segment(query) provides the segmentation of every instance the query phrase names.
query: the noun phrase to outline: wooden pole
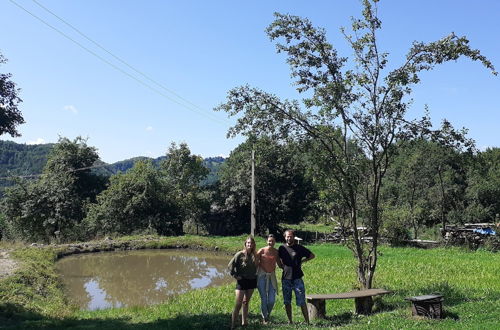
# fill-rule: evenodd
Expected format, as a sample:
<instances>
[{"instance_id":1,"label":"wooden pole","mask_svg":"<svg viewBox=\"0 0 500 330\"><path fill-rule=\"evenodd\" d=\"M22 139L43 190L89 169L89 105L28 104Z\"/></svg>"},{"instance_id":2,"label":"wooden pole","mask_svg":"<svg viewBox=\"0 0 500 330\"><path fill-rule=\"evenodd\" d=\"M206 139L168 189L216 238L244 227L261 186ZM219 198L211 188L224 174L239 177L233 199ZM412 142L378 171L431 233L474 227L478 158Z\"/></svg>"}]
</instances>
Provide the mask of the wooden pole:
<instances>
[{"instance_id":1,"label":"wooden pole","mask_svg":"<svg viewBox=\"0 0 500 330\"><path fill-rule=\"evenodd\" d=\"M255 237L255 229L256 225L255 216L256 212L255 205L255 152L253 148L252 150L252 160L251 165L252 163L251 170L251 235Z\"/></svg>"}]
</instances>

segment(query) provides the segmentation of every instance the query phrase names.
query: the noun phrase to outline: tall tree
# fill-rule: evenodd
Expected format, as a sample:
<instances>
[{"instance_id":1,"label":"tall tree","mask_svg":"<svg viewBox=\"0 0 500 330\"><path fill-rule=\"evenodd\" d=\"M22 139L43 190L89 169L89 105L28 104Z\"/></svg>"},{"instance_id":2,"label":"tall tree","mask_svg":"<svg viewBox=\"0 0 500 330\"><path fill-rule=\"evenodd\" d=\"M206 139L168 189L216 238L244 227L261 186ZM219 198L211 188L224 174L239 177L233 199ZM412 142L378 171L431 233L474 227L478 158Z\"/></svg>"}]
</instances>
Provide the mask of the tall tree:
<instances>
[{"instance_id":1,"label":"tall tree","mask_svg":"<svg viewBox=\"0 0 500 330\"><path fill-rule=\"evenodd\" d=\"M41 176L35 182L21 182L16 186L7 190L3 205L3 210L15 233L22 239L29 239L46 241L57 240L69 240L79 238L81 222L85 216L86 205L94 200L97 193L103 189L104 181L91 173L91 167L98 158L96 149L87 145L85 139L77 138L72 141L66 138L61 138L51 151Z\"/></svg>"},{"instance_id":2,"label":"tall tree","mask_svg":"<svg viewBox=\"0 0 500 330\"><path fill-rule=\"evenodd\" d=\"M169 148L165 159L161 164L161 174L164 178L171 189L175 198L183 213L183 221L195 224L200 224L203 214L209 211L209 205L208 196L201 186L202 181L206 178L209 172L208 168L204 166L202 157L197 155L192 155L187 143L180 143L179 145L172 143Z\"/></svg>"},{"instance_id":3,"label":"tall tree","mask_svg":"<svg viewBox=\"0 0 500 330\"><path fill-rule=\"evenodd\" d=\"M466 161L471 150L463 149L458 149L450 145L445 145L425 139L420 138L402 145L398 143L397 154L394 158L384 184L384 199L404 220L413 230L414 238L417 238L420 227L424 224L435 225L440 223L443 227L451 220L455 222L461 222L463 218L464 208L466 204L465 198L466 180ZM401 222L398 226L405 226ZM466 141L469 145L472 141Z\"/></svg>"},{"instance_id":4,"label":"tall tree","mask_svg":"<svg viewBox=\"0 0 500 330\"><path fill-rule=\"evenodd\" d=\"M160 234L179 234L182 230L182 221L179 208L171 189L151 162L141 160L136 163L132 169L125 173L119 173L111 177L109 187L97 196L97 203L90 205L88 214L84 221L88 236L92 238L98 235L115 233L124 234L129 234L135 231L154 231Z\"/></svg>"},{"instance_id":5,"label":"tall tree","mask_svg":"<svg viewBox=\"0 0 500 330\"><path fill-rule=\"evenodd\" d=\"M349 222L353 235L352 249L358 262L357 273L360 286L371 289L377 264L380 218L380 191L384 177L393 155L393 144L397 139L404 141L417 134L430 133L431 123L426 115L420 120L408 121L405 117L410 104L408 98L414 85L420 83L420 73L432 70L436 65L464 57L480 62L495 74L493 64L477 50L470 48L468 39L452 34L432 43L415 42L400 66L392 70L388 68L388 53L379 51L377 35L382 23L377 16L377 0L363 0L362 18L352 20L352 35L342 30L344 36L354 53L354 65L349 69L344 68L349 58L339 56L332 44L328 43L324 30L313 26L309 20L295 16L276 13L276 20L268 27L267 32L271 40L279 40L276 51L286 53L298 92L309 92L310 97L303 98L304 111L298 101L281 100L272 94L247 86L239 87L229 91L226 102L216 109L239 117L236 125L229 130L228 135L234 136L240 133L250 135L265 133L275 138L298 137L306 135L318 141L330 161L331 172L349 212ZM360 208L358 204L362 187L367 188L363 194L366 198L368 208L364 222L370 232L371 240L364 240L358 231ZM354 139L365 155L362 160L350 150L350 139ZM452 141L457 132L444 129ZM334 130L324 130L323 126L331 126ZM338 131L342 134L331 134Z\"/></svg>"},{"instance_id":6,"label":"tall tree","mask_svg":"<svg viewBox=\"0 0 500 330\"><path fill-rule=\"evenodd\" d=\"M467 177L468 184L466 193L468 201L466 216L469 222L497 222L500 214L500 148L488 148L488 149L475 155L469 167Z\"/></svg>"},{"instance_id":7,"label":"tall tree","mask_svg":"<svg viewBox=\"0 0 500 330\"><path fill-rule=\"evenodd\" d=\"M220 172L220 181L221 209L225 210L233 230L237 232L249 232L250 226L250 201L251 181L250 177L252 148L255 152L255 166L256 216L257 232L264 233L268 231L276 234L279 222L297 223L305 219L312 207L311 198L315 193L311 181L306 176L306 165L301 157L303 153L293 144L279 144L268 138L262 137L258 139L249 139L237 147L223 165Z\"/></svg>"},{"instance_id":8,"label":"tall tree","mask_svg":"<svg viewBox=\"0 0 500 330\"><path fill-rule=\"evenodd\" d=\"M24 123L24 120L18 107L22 101L19 96L20 89L16 88L16 84L11 79L12 75L9 73L0 73L0 136L6 133L13 137L21 135L17 131L16 126ZM0 65L6 63L5 57L0 52Z\"/></svg>"}]
</instances>

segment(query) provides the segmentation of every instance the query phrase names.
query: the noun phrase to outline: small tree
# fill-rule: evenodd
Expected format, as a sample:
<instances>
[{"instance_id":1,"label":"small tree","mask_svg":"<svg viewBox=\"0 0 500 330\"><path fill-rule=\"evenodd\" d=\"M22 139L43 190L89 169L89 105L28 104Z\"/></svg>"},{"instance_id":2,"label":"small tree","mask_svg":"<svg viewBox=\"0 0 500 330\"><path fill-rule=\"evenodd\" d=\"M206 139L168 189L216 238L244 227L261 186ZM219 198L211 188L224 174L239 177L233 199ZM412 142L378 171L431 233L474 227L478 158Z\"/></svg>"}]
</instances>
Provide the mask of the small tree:
<instances>
[{"instance_id":1,"label":"small tree","mask_svg":"<svg viewBox=\"0 0 500 330\"><path fill-rule=\"evenodd\" d=\"M380 193L382 182L394 153L393 145L396 140L405 141L411 136L430 132L430 120L426 116L421 120L408 121L405 117L410 101L406 97L412 93L412 86L420 82L420 72L431 70L438 64L464 57L480 62L495 74L493 66L480 52L469 47L467 38L452 34L437 41L429 43L415 42L401 65L387 73L388 54L379 50L376 35L382 24L377 15L376 0L363 0L362 19L352 19L352 36L341 30L354 53L354 66L350 69L343 68L349 59L340 56L331 44L327 42L325 31L314 27L309 20L291 15L275 14L276 19L266 30L271 40L281 40L277 44L277 51L286 53L299 92L309 91L311 96L302 100L306 110L302 110L299 102L284 100L258 89L247 86L236 88L229 91L226 103L216 108L232 115L240 115L236 125L229 130L228 136L234 136L240 133L250 135L265 133L277 139L306 135L318 141L329 160L330 172L337 184L343 201L348 208L349 225L353 233L352 249L358 262L357 273L360 287L371 288L377 264L379 232L381 222ZM361 195L366 199L367 210L364 222L372 238L366 242L358 231L360 208L358 204ZM358 157L358 153L351 152L349 140L355 140L357 145L363 152L364 158ZM453 139L455 131L448 129L449 136ZM335 128L326 131L325 126Z\"/></svg>"},{"instance_id":2,"label":"small tree","mask_svg":"<svg viewBox=\"0 0 500 330\"><path fill-rule=\"evenodd\" d=\"M0 136L6 133L13 137L21 135L16 131L16 126L24 123L24 120L18 107L22 100L18 95L21 89L16 88L16 84L11 80L12 75L9 73L4 74L0 72ZM4 57L0 52L0 65L8 61Z\"/></svg>"}]
</instances>

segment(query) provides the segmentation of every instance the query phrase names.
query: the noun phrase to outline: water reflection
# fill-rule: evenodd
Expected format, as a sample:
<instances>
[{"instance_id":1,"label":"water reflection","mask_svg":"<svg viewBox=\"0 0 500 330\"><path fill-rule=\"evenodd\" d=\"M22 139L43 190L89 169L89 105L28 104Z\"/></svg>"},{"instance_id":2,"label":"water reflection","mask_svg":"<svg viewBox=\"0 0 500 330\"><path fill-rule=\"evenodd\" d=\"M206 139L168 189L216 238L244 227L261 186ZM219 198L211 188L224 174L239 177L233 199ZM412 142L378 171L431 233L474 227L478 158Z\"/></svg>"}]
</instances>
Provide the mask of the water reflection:
<instances>
[{"instance_id":1,"label":"water reflection","mask_svg":"<svg viewBox=\"0 0 500 330\"><path fill-rule=\"evenodd\" d=\"M139 251L131 251L109 252L65 257L56 264L71 300L83 309L92 310L114 307L151 305L163 302L169 296L184 293L189 290L229 283L231 279L226 269L229 257L196 251L178 250L143 250Z\"/></svg>"}]
</instances>

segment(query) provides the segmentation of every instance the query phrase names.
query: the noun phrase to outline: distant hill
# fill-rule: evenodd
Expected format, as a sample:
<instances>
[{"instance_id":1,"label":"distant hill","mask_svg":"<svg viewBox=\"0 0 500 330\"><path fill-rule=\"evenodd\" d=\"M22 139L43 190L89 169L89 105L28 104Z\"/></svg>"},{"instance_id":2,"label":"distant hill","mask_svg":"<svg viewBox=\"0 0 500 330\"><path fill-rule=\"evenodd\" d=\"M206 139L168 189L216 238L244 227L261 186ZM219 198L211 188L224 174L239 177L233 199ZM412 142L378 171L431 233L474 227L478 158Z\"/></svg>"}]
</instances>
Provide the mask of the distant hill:
<instances>
[{"instance_id":1,"label":"distant hill","mask_svg":"<svg viewBox=\"0 0 500 330\"><path fill-rule=\"evenodd\" d=\"M34 145L20 144L10 141L4 141L0 140L0 197L5 187L14 184L11 180L1 179L10 176L19 176L37 174L41 173L47 161L47 157L54 144L44 144ZM159 166L160 162L164 160L167 156L162 156L157 158L137 157L120 161L110 164L99 161L96 165L103 165L105 166L94 169L95 173L105 176L109 176L121 172L126 172L133 167L137 161L142 160L151 159L155 165ZM218 179L218 170L225 159L222 157L209 157L204 160L204 165L210 170L209 174L202 184L207 185L215 183Z\"/></svg>"},{"instance_id":2,"label":"distant hill","mask_svg":"<svg viewBox=\"0 0 500 330\"><path fill-rule=\"evenodd\" d=\"M120 161L110 164L106 164L105 162L99 161L95 164L104 166L92 170L97 174L108 176L119 173L120 172L124 173L133 167L136 162L143 160L152 160L154 165L159 166L162 160L166 158L165 156L161 156L157 158L151 158L139 156L140 157L136 157Z\"/></svg>"},{"instance_id":3,"label":"distant hill","mask_svg":"<svg viewBox=\"0 0 500 330\"><path fill-rule=\"evenodd\" d=\"M218 181L218 173L222 164L224 163L225 159L225 158L218 156L220 157L209 157L204 159L204 164L210 171L206 178L202 183L202 185L209 185L213 184Z\"/></svg>"},{"instance_id":4,"label":"distant hill","mask_svg":"<svg viewBox=\"0 0 500 330\"><path fill-rule=\"evenodd\" d=\"M1 196L5 187L13 185L14 181L5 179L4 177L29 175L41 173L45 164L46 164L48 155L54 144L28 145L20 144L10 141L0 141L0 196Z\"/></svg>"}]
</instances>

